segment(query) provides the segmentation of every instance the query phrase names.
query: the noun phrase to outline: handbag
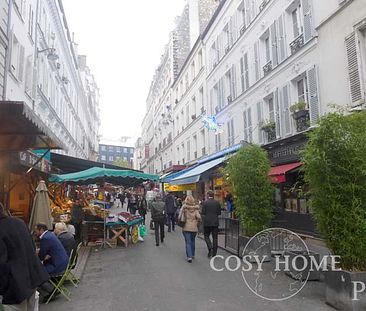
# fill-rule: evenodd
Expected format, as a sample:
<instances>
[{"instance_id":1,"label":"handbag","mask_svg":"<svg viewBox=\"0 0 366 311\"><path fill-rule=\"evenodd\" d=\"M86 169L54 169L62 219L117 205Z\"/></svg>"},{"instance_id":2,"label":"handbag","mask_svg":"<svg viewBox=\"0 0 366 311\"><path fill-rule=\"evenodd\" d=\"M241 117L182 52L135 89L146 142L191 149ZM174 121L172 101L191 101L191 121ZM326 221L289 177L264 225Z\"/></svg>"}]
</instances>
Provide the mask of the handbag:
<instances>
[{"instance_id":1,"label":"handbag","mask_svg":"<svg viewBox=\"0 0 366 311\"><path fill-rule=\"evenodd\" d=\"M178 216L178 222L177 224L178 226L183 228L185 225L186 221L186 217L185 212L183 207L182 207Z\"/></svg>"}]
</instances>

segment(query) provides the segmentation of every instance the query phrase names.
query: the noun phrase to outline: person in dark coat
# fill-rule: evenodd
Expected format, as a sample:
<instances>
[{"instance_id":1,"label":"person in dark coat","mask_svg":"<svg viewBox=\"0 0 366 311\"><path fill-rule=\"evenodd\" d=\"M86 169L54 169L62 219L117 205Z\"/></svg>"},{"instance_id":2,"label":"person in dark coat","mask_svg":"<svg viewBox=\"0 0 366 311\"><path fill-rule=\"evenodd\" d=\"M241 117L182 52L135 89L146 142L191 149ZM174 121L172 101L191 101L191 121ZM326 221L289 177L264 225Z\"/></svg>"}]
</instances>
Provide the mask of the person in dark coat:
<instances>
[{"instance_id":1,"label":"person in dark coat","mask_svg":"<svg viewBox=\"0 0 366 311\"><path fill-rule=\"evenodd\" d=\"M171 232L171 230L175 231L175 218L177 207L177 205L174 196L170 193L169 192L165 199L165 207L167 214L168 232Z\"/></svg>"},{"instance_id":2,"label":"person in dark coat","mask_svg":"<svg viewBox=\"0 0 366 311\"><path fill-rule=\"evenodd\" d=\"M216 256L217 252L218 244L218 233L219 221L218 216L221 215L221 207L219 202L214 199L214 194L212 191L208 191L207 196L208 199L203 203L201 215L203 216L204 235L205 241L207 245L208 251L208 257L212 257ZM211 243L210 236L212 234L212 241Z\"/></svg>"},{"instance_id":3,"label":"person in dark coat","mask_svg":"<svg viewBox=\"0 0 366 311\"><path fill-rule=\"evenodd\" d=\"M69 232L65 223L59 222L61 223L56 223L55 226L54 232L60 241L64 248L66 252L68 257L70 257L72 250L73 252L72 260L76 255L77 244L73 235Z\"/></svg>"},{"instance_id":4,"label":"person in dark coat","mask_svg":"<svg viewBox=\"0 0 366 311\"><path fill-rule=\"evenodd\" d=\"M35 305L35 298L36 288L48 280L49 276L36 254L36 250L32 238L28 229L24 222L17 218L6 215L0 203L0 294L3 298L2 303L7 311L13 309L11 305L25 305L29 310L33 310ZM7 307L9 304L9 310Z\"/></svg>"},{"instance_id":5,"label":"person in dark coat","mask_svg":"<svg viewBox=\"0 0 366 311\"><path fill-rule=\"evenodd\" d=\"M138 196L138 204L137 202L138 210L139 214L143 217L143 223L145 226L145 219L147 212L147 202L144 196Z\"/></svg>"},{"instance_id":6,"label":"person in dark coat","mask_svg":"<svg viewBox=\"0 0 366 311\"><path fill-rule=\"evenodd\" d=\"M61 273L65 271L68 264L69 259L65 250L62 244L53 232L49 231L46 225L42 224L37 224L35 230L36 236L40 238L40 249L38 254L40 259L43 263L47 271L50 275L57 274Z\"/></svg>"},{"instance_id":7,"label":"person in dark coat","mask_svg":"<svg viewBox=\"0 0 366 311\"><path fill-rule=\"evenodd\" d=\"M156 246L159 246L159 228L160 230L160 240L162 244L164 241L165 236L164 225L166 215L165 206L164 202L163 202L160 194L158 194L153 200L150 207L152 219L154 223L155 236L156 242Z\"/></svg>"},{"instance_id":8,"label":"person in dark coat","mask_svg":"<svg viewBox=\"0 0 366 311\"><path fill-rule=\"evenodd\" d=\"M84 221L84 215L83 208L79 199L76 199L71 212L71 223L75 228L75 237L76 241L80 242L81 241L82 223L83 219Z\"/></svg>"}]
</instances>

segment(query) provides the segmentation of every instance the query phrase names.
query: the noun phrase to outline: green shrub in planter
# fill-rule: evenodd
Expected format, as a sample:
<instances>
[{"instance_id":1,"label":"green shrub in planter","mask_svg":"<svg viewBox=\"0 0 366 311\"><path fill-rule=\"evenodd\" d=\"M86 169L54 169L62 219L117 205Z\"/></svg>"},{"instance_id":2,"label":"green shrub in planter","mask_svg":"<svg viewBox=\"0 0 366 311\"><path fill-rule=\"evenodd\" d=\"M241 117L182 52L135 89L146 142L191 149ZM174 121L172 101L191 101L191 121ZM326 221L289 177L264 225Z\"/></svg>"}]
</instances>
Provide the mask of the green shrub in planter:
<instances>
[{"instance_id":1,"label":"green shrub in planter","mask_svg":"<svg viewBox=\"0 0 366 311\"><path fill-rule=\"evenodd\" d=\"M228 182L236 200L235 209L236 214L240 219L247 235L251 236L268 227L273 216L272 203L273 187L268 177L270 166L267 154L259 145L248 145L239 150L235 156L231 157L223 172L228 176Z\"/></svg>"},{"instance_id":2,"label":"green shrub in planter","mask_svg":"<svg viewBox=\"0 0 366 311\"><path fill-rule=\"evenodd\" d=\"M349 115L344 115L336 113L332 113L321 119L319 126L310 133L308 143L302 154L304 164L305 178L309 185L310 191L310 202L318 228L325 239L328 246L333 250L334 254L340 256L341 266L343 270L353 273L349 278L355 278L354 273L358 271L366 271L366 111ZM327 282L327 302L342 310L365 310L366 304L366 295L360 301L352 301L349 295L352 291L351 284L346 286L343 280L347 279L341 273L329 274L329 285ZM364 276L356 276L363 280Z\"/></svg>"}]
</instances>

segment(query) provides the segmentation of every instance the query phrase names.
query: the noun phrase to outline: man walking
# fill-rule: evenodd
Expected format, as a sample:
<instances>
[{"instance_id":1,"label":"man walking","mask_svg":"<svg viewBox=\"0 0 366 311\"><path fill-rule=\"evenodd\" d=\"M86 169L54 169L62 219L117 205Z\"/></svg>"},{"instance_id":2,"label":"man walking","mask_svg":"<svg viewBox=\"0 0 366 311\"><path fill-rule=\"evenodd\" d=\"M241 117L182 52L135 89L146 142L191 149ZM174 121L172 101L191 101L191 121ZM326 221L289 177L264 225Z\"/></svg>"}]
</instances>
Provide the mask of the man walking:
<instances>
[{"instance_id":1,"label":"man walking","mask_svg":"<svg viewBox=\"0 0 366 311\"><path fill-rule=\"evenodd\" d=\"M174 196L170 193L169 192L165 199L165 206L167 213L168 232L171 232L171 230L175 231L175 216L177 208L176 202Z\"/></svg>"},{"instance_id":2,"label":"man walking","mask_svg":"<svg viewBox=\"0 0 366 311\"><path fill-rule=\"evenodd\" d=\"M154 199L151 204L151 213L152 219L154 223L156 246L159 246L159 229L160 231L160 240L163 244L165 235L164 231L165 219L166 215L165 210L165 206L164 202L163 202L160 194L158 194Z\"/></svg>"},{"instance_id":3,"label":"man walking","mask_svg":"<svg viewBox=\"0 0 366 311\"><path fill-rule=\"evenodd\" d=\"M36 252L29 230L23 221L17 218L6 215L0 203L0 293L3 297L2 303L5 311L11 310L28 311L32 311L37 307L35 298L36 288L48 280L49 276L36 254Z\"/></svg>"},{"instance_id":4,"label":"man walking","mask_svg":"<svg viewBox=\"0 0 366 311\"><path fill-rule=\"evenodd\" d=\"M213 191L208 191L207 195L207 199L203 204L201 215L203 216L204 234L205 241L207 245L208 251L208 258L216 256L217 252L218 244L218 231L219 221L218 216L221 215L221 207L219 202L214 199L214 195ZM211 243L210 236L212 233L212 241Z\"/></svg>"}]
</instances>

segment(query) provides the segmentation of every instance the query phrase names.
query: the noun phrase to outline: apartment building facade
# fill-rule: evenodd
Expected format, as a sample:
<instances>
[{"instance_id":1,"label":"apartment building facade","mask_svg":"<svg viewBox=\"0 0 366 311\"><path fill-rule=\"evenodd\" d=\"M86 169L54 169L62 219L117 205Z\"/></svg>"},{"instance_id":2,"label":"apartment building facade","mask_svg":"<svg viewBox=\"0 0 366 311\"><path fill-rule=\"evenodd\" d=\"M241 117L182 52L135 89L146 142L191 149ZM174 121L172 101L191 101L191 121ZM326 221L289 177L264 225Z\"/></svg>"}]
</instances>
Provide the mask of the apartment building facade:
<instances>
[{"instance_id":1,"label":"apartment building facade","mask_svg":"<svg viewBox=\"0 0 366 311\"><path fill-rule=\"evenodd\" d=\"M86 57L79 58L75 44L71 35L64 9L61 0L42 1L36 0L11 0L9 4L9 9L7 30L9 41L9 46L5 64L5 72L6 86L4 92L4 100L22 101L36 112L47 126L64 142L68 149L56 152L63 154L88 159L95 159L98 152L98 129L100 124L98 106L99 97L98 89L93 76L86 64Z\"/></svg>"}]
</instances>

